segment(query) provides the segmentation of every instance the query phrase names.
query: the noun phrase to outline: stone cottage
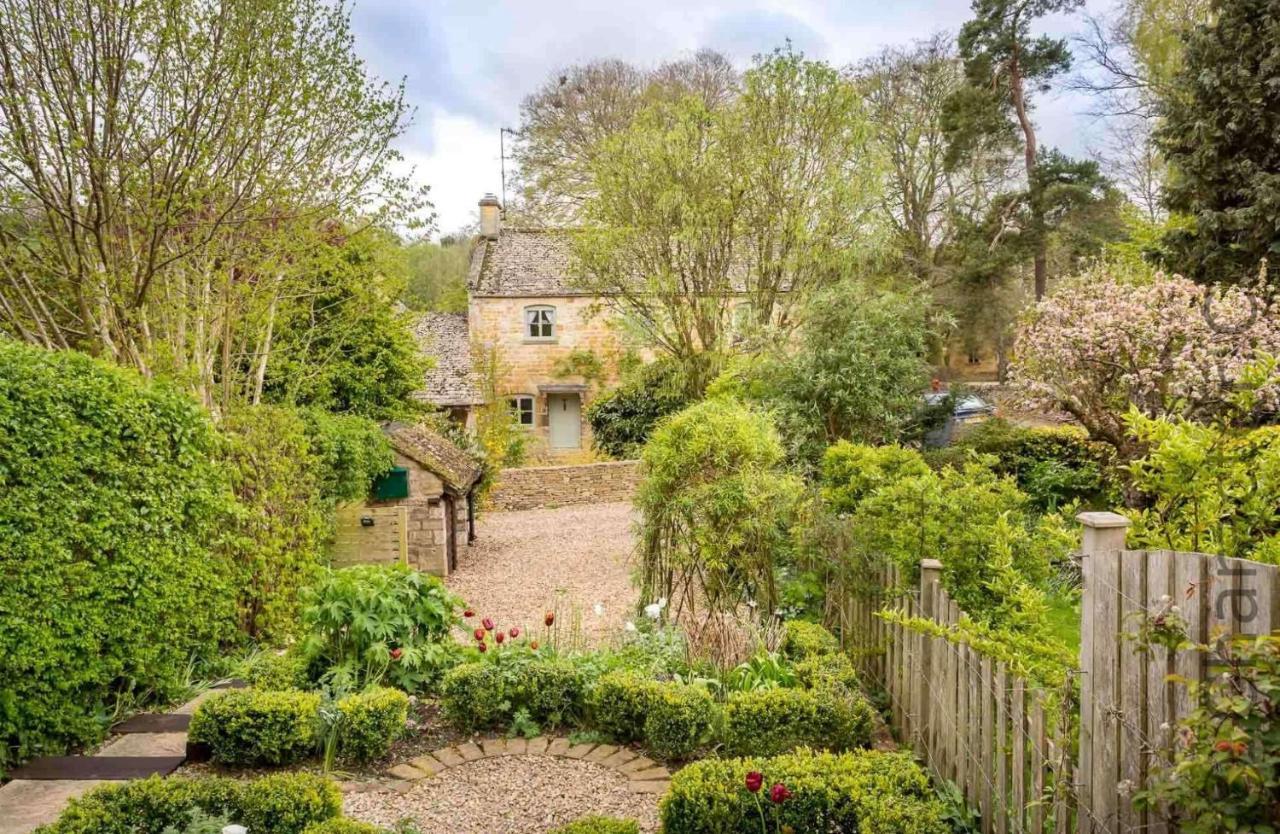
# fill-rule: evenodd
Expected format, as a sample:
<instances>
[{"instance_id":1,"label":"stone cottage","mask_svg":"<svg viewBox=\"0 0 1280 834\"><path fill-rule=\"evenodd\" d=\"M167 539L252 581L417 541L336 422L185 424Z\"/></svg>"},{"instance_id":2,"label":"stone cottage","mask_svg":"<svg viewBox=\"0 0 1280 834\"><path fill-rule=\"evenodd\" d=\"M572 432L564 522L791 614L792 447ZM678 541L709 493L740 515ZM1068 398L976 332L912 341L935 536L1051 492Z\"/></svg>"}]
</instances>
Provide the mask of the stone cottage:
<instances>
[{"instance_id":1,"label":"stone cottage","mask_svg":"<svg viewBox=\"0 0 1280 834\"><path fill-rule=\"evenodd\" d=\"M334 566L357 563L404 563L419 570L445 577L456 568L459 547L474 540L475 489L483 472L479 463L447 438L423 426L395 423L383 427L394 453L394 469L375 484L372 496L367 502L339 507L333 559Z\"/></svg>"}]
</instances>

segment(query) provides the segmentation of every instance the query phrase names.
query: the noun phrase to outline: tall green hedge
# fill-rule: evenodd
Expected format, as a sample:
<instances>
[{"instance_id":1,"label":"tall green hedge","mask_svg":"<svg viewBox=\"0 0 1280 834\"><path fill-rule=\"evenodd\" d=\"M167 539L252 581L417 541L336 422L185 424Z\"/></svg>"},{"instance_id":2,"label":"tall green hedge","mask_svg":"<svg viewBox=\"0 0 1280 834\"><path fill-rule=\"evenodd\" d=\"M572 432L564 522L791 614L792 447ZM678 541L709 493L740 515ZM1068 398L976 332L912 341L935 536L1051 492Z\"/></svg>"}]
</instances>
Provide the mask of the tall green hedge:
<instances>
[{"instance_id":1,"label":"tall green hedge","mask_svg":"<svg viewBox=\"0 0 1280 834\"><path fill-rule=\"evenodd\" d=\"M179 694L191 657L211 656L234 631L235 602L226 561L213 555L234 500L224 473L215 460L218 440L207 416L197 404L178 390L72 352L50 352L0 340L0 768L24 757L101 739L115 704L151 694L162 698Z\"/></svg>"}]
</instances>

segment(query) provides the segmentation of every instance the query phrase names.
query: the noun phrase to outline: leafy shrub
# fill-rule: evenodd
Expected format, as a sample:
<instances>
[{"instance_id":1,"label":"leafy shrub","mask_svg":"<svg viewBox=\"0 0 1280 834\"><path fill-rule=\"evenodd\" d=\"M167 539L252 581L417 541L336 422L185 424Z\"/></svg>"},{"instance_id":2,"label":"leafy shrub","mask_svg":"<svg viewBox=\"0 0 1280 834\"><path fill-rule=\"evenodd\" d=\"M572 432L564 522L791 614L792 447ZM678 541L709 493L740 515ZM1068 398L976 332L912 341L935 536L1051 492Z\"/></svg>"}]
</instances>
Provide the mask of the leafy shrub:
<instances>
[{"instance_id":1,"label":"leafy shrub","mask_svg":"<svg viewBox=\"0 0 1280 834\"><path fill-rule=\"evenodd\" d=\"M587 418L592 427L594 445L601 451L617 459L635 458L647 441L654 427L664 418L681 410L690 404L685 377L677 361L663 358L639 367L635 372L626 375L619 386L595 398L587 409Z\"/></svg>"},{"instance_id":2,"label":"leafy shrub","mask_svg":"<svg viewBox=\"0 0 1280 834\"><path fill-rule=\"evenodd\" d=\"M308 664L306 659L298 650L292 649L280 653L265 651L258 653L247 663L242 672L245 678L255 689L269 691L303 690L309 688L311 684L308 673Z\"/></svg>"},{"instance_id":3,"label":"leafy shrub","mask_svg":"<svg viewBox=\"0 0 1280 834\"><path fill-rule=\"evenodd\" d=\"M769 807L765 810L779 831L788 828L797 832L841 831L877 834L948 834L949 828L942 822L943 808L935 798L926 772L905 753L860 752L839 754L800 752L771 758L707 759L690 764L673 775L670 792L663 798L660 808L663 834L738 834L760 828L760 802ZM751 772L762 773L765 792L774 784L784 784L792 795L779 805L748 790L745 777Z\"/></svg>"},{"instance_id":4,"label":"leafy shrub","mask_svg":"<svg viewBox=\"0 0 1280 834\"><path fill-rule=\"evenodd\" d=\"M1112 471L1115 456L1112 447L1090 439L1083 430L1073 426L1046 428L1018 427L998 418L985 421L969 430L952 446L930 453L929 457L932 464L960 466L966 457L974 453L994 458L993 468L998 474L1012 476L1038 509L1052 510L1074 501L1101 504L1113 504L1114 490Z\"/></svg>"},{"instance_id":5,"label":"leafy shrub","mask_svg":"<svg viewBox=\"0 0 1280 834\"><path fill-rule=\"evenodd\" d=\"M232 765L282 765L299 761L314 752L316 745L316 725L321 699L319 694L293 691L263 691L244 689L219 693L201 703L193 714L189 730L190 741L209 744L214 760Z\"/></svg>"},{"instance_id":6,"label":"leafy shrub","mask_svg":"<svg viewBox=\"0 0 1280 834\"><path fill-rule=\"evenodd\" d=\"M737 611L740 605L754 601L762 611L772 611L778 603L774 562L788 544L788 523L795 496L802 490L798 480L784 472L781 440L768 417L724 398L700 402L663 422L644 449L645 474L635 500L643 515L640 532L642 599L670 598L677 611L688 597L697 598L709 613Z\"/></svg>"},{"instance_id":7,"label":"leafy shrub","mask_svg":"<svg viewBox=\"0 0 1280 834\"><path fill-rule=\"evenodd\" d=\"M555 829L548 834L639 834L639 826L636 821L602 816L587 816L561 827Z\"/></svg>"},{"instance_id":8,"label":"leafy shrub","mask_svg":"<svg viewBox=\"0 0 1280 834\"><path fill-rule=\"evenodd\" d=\"M797 684L803 688L837 690L856 692L860 691L860 682L851 660L845 654L827 654L808 657L793 664L793 671Z\"/></svg>"},{"instance_id":9,"label":"leafy shrub","mask_svg":"<svg viewBox=\"0 0 1280 834\"><path fill-rule=\"evenodd\" d=\"M304 773L280 773L249 781L213 777L194 779L156 777L101 786L73 800L55 822L36 830L42 834L161 834L167 828L181 829L189 824L197 812L219 817L230 817L256 834L299 834L312 825L337 818L341 811L341 792L332 781L316 775Z\"/></svg>"},{"instance_id":10,"label":"leafy shrub","mask_svg":"<svg viewBox=\"0 0 1280 834\"><path fill-rule=\"evenodd\" d=\"M659 682L629 670L618 670L602 676L588 692L587 703L593 725L615 741L630 742L643 738L645 721L651 705L656 698L662 686Z\"/></svg>"},{"instance_id":11,"label":"leafy shrub","mask_svg":"<svg viewBox=\"0 0 1280 834\"><path fill-rule=\"evenodd\" d=\"M841 441L827 448L823 456L820 477L822 499L831 510L838 513L852 513L862 500L879 488L905 478L926 475L930 468L918 451L897 446L871 446Z\"/></svg>"},{"instance_id":12,"label":"leafy shrub","mask_svg":"<svg viewBox=\"0 0 1280 834\"><path fill-rule=\"evenodd\" d=\"M663 684L650 702L644 725L644 743L649 750L665 759L686 759L702 746L716 720L716 705L708 692L700 687L675 684Z\"/></svg>"},{"instance_id":13,"label":"leafy shrub","mask_svg":"<svg viewBox=\"0 0 1280 834\"><path fill-rule=\"evenodd\" d=\"M508 718L511 712L511 705L505 696L504 678L501 670L493 664L480 662L459 664L446 672L440 687L441 703L445 716L455 725L467 731L472 731L495 727Z\"/></svg>"},{"instance_id":14,"label":"leafy shrub","mask_svg":"<svg viewBox=\"0 0 1280 834\"><path fill-rule=\"evenodd\" d=\"M768 688L730 694L725 709L724 744L729 755L775 755L803 746L839 752L866 746L870 739L874 709L861 695L850 691L837 691L826 687L817 689Z\"/></svg>"},{"instance_id":15,"label":"leafy shrub","mask_svg":"<svg viewBox=\"0 0 1280 834\"><path fill-rule=\"evenodd\" d=\"M408 715L409 700L406 694L398 690L379 687L338 699L336 706L339 715L338 738L338 755L345 759L362 762L378 759L386 755L394 741L403 733Z\"/></svg>"},{"instance_id":16,"label":"leafy shrub","mask_svg":"<svg viewBox=\"0 0 1280 834\"><path fill-rule=\"evenodd\" d=\"M376 825L346 818L334 818L318 823L312 824L305 829L303 834L387 834L387 830Z\"/></svg>"},{"instance_id":17,"label":"leafy shrub","mask_svg":"<svg viewBox=\"0 0 1280 834\"><path fill-rule=\"evenodd\" d=\"M336 414L314 408L299 410L305 423L311 454L317 462L318 498L330 504L346 501L360 501L366 498L375 479L388 471L394 463L390 442L377 423L371 419L350 414Z\"/></svg>"},{"instance_id":18,"label":"leafy shrub","mask_svg":"<svg viewBox=\"0 0 1280 834\"><path fill-rule=\"evenodd\" d=\"M1148 790L1138 793L1137 803L1155 813L1172 808L1177 830L1200 834L1273 830L1276 819L1276 787L1280 774L1280 751L1275 720L1280 690L1280 639L1264 635L1222 643L1212 660L1218 673L1191 687L1196 708L1177 726L1171 764L1155 773Z\"/></svg>"},{"instance_id":19,"label":"leafy shrub","mask_svg":"<svg viewBox=\"0 0 1280 834\"><path fill-rule=\"evenodd\" d=\"M302 617L306 632L301 648L318 679L331 683L339 690L348 691L383 682L411 692L436 679L455 646L448 636L460 604L439 579L401 565L358 565L324 572L314 585L304 591Z\"/></svg>"},{"instance_id":20,"label":"leafy shrub","mask_svg":"<svg viewBox=\"0 0 1280 834\"><path fill-rule=\"evenodd\" d=\"M190 663L216 659L220 644L234 635L235 607L228 564L215 547L234 501L223 472L214 461L217 438L205 412L180 390L72 352L49 352L0 339L0 576L0 770L16 760L100 740L119 704L145 699L168 700L182 695Z\"/></svg>"},{"instance_id":21,"label":"leafy shrub","mask_svg":"<svg viewBox=\"0 0 1280 834\"><path fill-rule=\"evenodd\" d=\"M781 652L788 659L798 661L841 652L838 639L822 625L801 620L790 620L785 622Z\"/></svg>"},{"instance_id":22,"label":"leafy shrub","mask_svg":"<svg viewBox=\"0 0 1280 834\"><path fill-rule=\"evenodd\" d=\"M441 688L441 699L446 716L460 727L471 730L497 726L508 722L519 712L524 720L552 727L572 722L582 716L585 684L583 673L568 661L540 656L530 651L514 649L495 653L495 658L457 665L445 675Z\"/></svg>"}]
</instances>

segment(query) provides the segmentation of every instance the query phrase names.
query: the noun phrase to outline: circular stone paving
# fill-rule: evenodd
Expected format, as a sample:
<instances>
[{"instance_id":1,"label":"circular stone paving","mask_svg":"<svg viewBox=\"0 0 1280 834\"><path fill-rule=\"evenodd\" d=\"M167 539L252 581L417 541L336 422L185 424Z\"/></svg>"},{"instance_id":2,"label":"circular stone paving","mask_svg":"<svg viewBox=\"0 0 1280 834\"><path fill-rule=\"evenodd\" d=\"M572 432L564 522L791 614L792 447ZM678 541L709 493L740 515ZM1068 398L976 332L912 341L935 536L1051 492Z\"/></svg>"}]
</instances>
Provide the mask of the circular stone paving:
<instances>
[{"instance_id":1,"label":"circular stone paving","mask_svg":"<svg viewBox=\"0 0 1280 834\"><path fill-rule=\"evenodd\" d=\"M407 819L415 822L424 834L540 834L586 815L599 814L638 820L642 832L657 831L657 801L669 786L667 770L633 751L611 745L570 744L567 739L542 737L530 740L489 740L443 749L395 767L387 774L396 781L379 789L350 792L343 799L347 816L388 827Z\"/></svg>"}]
</instances>

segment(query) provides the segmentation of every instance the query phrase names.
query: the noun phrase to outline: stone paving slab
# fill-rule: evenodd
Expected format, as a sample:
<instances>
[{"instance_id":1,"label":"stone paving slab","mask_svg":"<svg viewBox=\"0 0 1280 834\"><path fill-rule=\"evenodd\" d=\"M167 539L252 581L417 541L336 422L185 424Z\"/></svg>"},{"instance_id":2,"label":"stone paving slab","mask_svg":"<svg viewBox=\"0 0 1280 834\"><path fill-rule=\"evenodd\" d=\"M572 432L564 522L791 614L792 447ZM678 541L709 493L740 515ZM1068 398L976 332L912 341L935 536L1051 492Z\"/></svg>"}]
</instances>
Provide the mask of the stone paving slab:
<instances>
[{"instance_id":1,"label":"stone paving slab","mask_svg":"<svg viewBox=\"0 0 1280 834\"><path fill-rule=\"evenodd\" d=\"M28 834L39 826L54 821L68 802L105 782L93 780L60 780L48 781L14 780L0 788L0 834Z\"/></svg>"},{"instance_id":2,"label":"stone paving slab","mask_svg":"<svg viewBox=\"0 0 1280 834\"><path fill-rule=\"evenodd\" d=\"M184 756L186 752L187 732L166 732L164 733L136 733L120 736L102 747L95 756Z\"/></svg>"}]
</instances>

